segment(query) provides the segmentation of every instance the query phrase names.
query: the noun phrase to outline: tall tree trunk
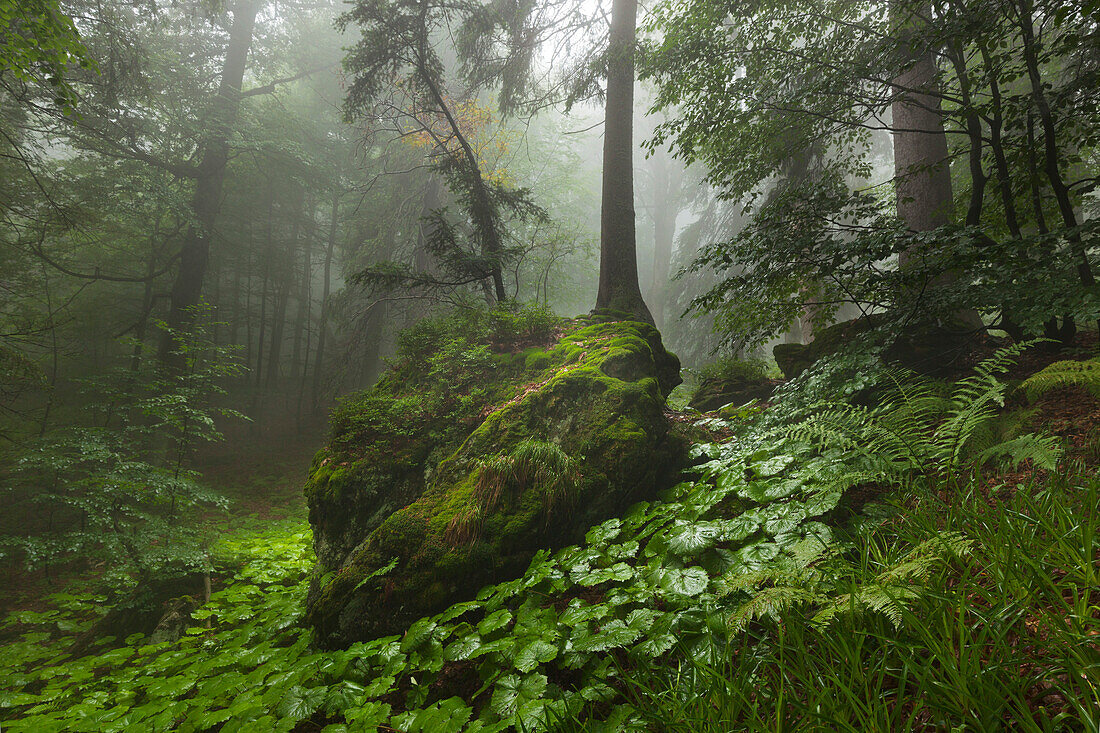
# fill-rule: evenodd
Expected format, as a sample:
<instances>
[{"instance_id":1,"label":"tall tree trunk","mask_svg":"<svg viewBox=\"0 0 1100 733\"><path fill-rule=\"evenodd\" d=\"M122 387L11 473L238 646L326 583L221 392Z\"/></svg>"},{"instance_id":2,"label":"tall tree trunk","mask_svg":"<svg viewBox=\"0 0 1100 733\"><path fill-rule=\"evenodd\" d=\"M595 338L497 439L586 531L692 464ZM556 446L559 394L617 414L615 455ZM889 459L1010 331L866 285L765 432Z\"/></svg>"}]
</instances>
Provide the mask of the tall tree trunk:
<instances>
[{"instance_id":1,"label":"tall tree trunk","mask_svg":"<svg viewBox=\"0 0 1100 733\"><path fill-rule=\"evenodd\" d=\"M990 129L990 148L993 154L995 169L1005 215L1006 224L1012 237L1019 240L1022 236L1007 158L1005 154L1003 135L1004 120L1002 95L996 71L985 43L978 43L989 84L992 107L989 123Z\"/></svg>"},{"instance_id":2,"label":"tall tree trunk","mask_svg":"<svg viewBox=\"0 0 1100 733\"><path fill-rule=\"evenodd\" d=\"M330 313L331 270L337 238L341 192L338 186L332 195L331 210L331 216L324 260L322 286L321 309L318 330L318 343L315 357L312 390L312 406L314 411L318 410L324 364L326 343Z\"/></svg>"},{"instance_id":3,"label":"tall tree trunk","mask_svg":"<svg viewBox=\"0 0 1100 733\"><path fill-rule=\"evenodd\" d=\"M595 309L625 312L644 322L654 324L654 319L641 294L638 277L633 177L633 113L634 51L636 32L637 0L613 0L610 32L603 155L600 263L599 286Z\"/></svg>"},{"instance_id":4,"label":"tall tree trunk","mask_svg":"<svg viewBox=\"0 0 1100 733\"><path fill-rule=\"evenodd\" d=\"M902 70L894 82L899 95L892 105L892 119L895 171L895 187L898 216L912 232L923 232L935 229L952 221L953 196L948 149L940 96L937 87L937 73L933 51L924 44L926 19L932 15L929 4L922 4L918 11L907 17L898 17L898 29L903 44L909 47L908 59L911 63ZM976 311L966 308L954 312L954 318L968 329L981 329L984 325ZM949 270L940 274L936 281L928 285L945 284L957 278L959 273ZM904 267L916 253L903 251L899 256L899 266Z\"/></svg>"},{"instance_id":5,"label":"tall tree trunk","mask_svg":"<svg viewBox=\"0 0 1100 733\"><path fill-rule=\"evenodd\" d=\"M949 56L957 76L962 104L966 110L965 121L968 143L968 163L971 182L971 191L965 220L966 226L976 226L980 224L984 200L984 193L988 179L982 163L984 142L981 118L972 98L970 80L967 70L964 49L956 42L951 45Z\"/></svg>"},{"instance_id":6,"label":"tall tree trunk","mask_svg":"<svg viewBox=\"0 0 1100 733\"><path fill-rule=\"evenodd\" d=\"M271 344L266 384L268 391L273 388L280 372L281 364L281 352L287 324L287 311L294 280L294 275L300 236L301 220L304 200L301 189L295 189L294 194L294 202L291 211L292 226L289 245L282 260L282 271L278 281L276 307L272 323Z\"/></svg>"},{"instance_id":7,"label":"tall tree trunk","mask_svg":"<svg viewBox=\"0 0 1100 733\"><path fill-rule=\"evenodd\" d=\"M268 211L266 219L265 236L265 244L263 258L262 283L260 297L260 308L257 343L255 377L255 385L258 391L263 373L263 365L266 330L266 316L268 297L268 287L270 279L271 261L273 257L273 235L272 226L274 195L273 190L269 188L268 197Z\"/></svg>"},{"instance_id":8,"label":"tall tree trunk","mask_svg":"<svg viewBox=\"0 0 1100 733\"><path fill-rule=\"evenodd\" d=\"M302 256L301 267L301 276L299 280L298 306L294 331L293 345L291 362L294 377L297 381L304 375L305 369L302 359L302 346L303 336L308 334L311 309L312 246L315 226L313 202L306 207L310 214L306 221L307 231L300 248ZM306 348L306 360L308 360L308 348Z\"/></svg>"},{"instance_id":9,"label":"tall tree trunk","mask_svg":"<svg viewBox=\"0 0 1100 733\"><path fill-rule=\"evenodd\" d=\"M189 329L193 316L193 308L199 303L209 256L210 241L220 208L225 172L229 154L229 137L238 115L240 104L240 93L260 0L238 0L234 8L229 40L217 95L213 102L209 123L210 133L204 144L192 204L195 220L189 227L181 247L179 268L171 292L170 307L167 322L170 329L183 330ZM166 332L160 343L159 359L174 370L183 366L173 338Z\"/></svg>"},{"instance_id":10,"label":"tall tree trunk","mask_svg":"<svg viewBox=\"0 0 1100 733\"><path fill-rule=\"evenodd\" d=\"M1038 112L1040 124L1043 131L1044 168L1052 189L1065 227L1073 231L1078 224L1077 217L1068 187L1059 169L1059 153L1056 124L1043 84L1039 67L1037 41L1034 34L1032 0L1019 0L1019 22L1022 34L1024 57L1032 92L1033 101ZM1085 245L1078 233L1074 232L1068 238L1077 263L1077 270L1082 286L1087 289L1093 288L1096 283ZM1072 341L1073 335L1065 321L1062 329L1064 342ZM1097 329L1100 334L1100 320L1097 320Z\"/></svg>"},{"instance_id":11,"label":"tall tree trunk","mask_svg":"<svg viewBox=\"0 0 1100 733\"><path fill-rule=\"evenodd\" d=\"M274 386L280 371L281 352L287 317L287 313L291 287L293 280L291 274L293 270L292 264L288 263L284 275L277 284L275 310L272 320L270 351L268 357L268 369L265 381L266 390L271 390ZM293 262L293 251L289 260Z\"/></svg>"},{"instance_id":12,"label":"tall tree trunk","mask_svg":"<svg viewBox=\"0 0 1100 733\"><path fill-rule=\"evenodd\" d=\"M674 165L666 151L662 151L652 157L651 173L653 182L650 216L653 223L654 250L651 282L645 299L650 306L657 327L664 326L664 313L670 275L672 254L680 203L680 195L683 183L683 176L678 167Z\"/></svg>"},{"instance_id":13,"label":"tall tree trunk","mask_svg":"<svg viewBox=\"0 0 1100 733\"><path fill-rule=\"evenodd\" d=\"M934 229L950 222L953 195L948 160L948 151L939 96L933 93L936 74L933 55L930 51L924 50L917 53L914 63L900 74L895 81L901 95L892 105L895 182L898 216L912 231L921 232Z\"/></svg>"}]
</instances>

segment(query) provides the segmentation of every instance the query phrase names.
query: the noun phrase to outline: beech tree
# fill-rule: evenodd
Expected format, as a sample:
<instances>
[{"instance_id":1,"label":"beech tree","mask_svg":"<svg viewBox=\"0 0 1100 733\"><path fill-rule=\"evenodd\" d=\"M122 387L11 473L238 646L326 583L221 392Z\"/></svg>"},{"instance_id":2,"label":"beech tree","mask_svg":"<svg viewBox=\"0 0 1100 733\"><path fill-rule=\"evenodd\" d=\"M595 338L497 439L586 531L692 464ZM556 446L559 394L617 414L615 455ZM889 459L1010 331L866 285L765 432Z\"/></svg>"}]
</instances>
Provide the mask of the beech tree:
<instances>
[{"instance_id":1,"label":"beech tree","mask_svg":"<svg viewBox=\"0 0 1100 733\"><path fill-rule=\"evenodd\" d=\"M729 321L748 340L781 332L809 306L827 320L843 304L933 321L974 308L989 322L1018 334L1040 332L1053 315L1063 315L1062 339L1071 338L1073 319L1098 315L1091 250L1075 211L1096 181L1095 170L1081 164L1080 143L1097 140L1095 71L1072 28L1093 28L1086 9L1058 0L1010 3L898 0L888 4L843 1L739 0L718 10L710 0L658 4L654 23L664 34L646 56L645 74L659 85L658 106L672 111L671 119L658 128L657 142L670 141L683 159L703 162L710 182L727 198L739 202L755 215L743 234L704 249L698 266L730 274L716 289L696 301L696 307L743 314ZM819 144L818 174L798 187L783 183L783 162ZM893 137L893 155L883 155L884 142ZM892 184L894 196L884 196L884 178ZM779 185L780 195L763 197Z\"/></svg>"}]
</instances>

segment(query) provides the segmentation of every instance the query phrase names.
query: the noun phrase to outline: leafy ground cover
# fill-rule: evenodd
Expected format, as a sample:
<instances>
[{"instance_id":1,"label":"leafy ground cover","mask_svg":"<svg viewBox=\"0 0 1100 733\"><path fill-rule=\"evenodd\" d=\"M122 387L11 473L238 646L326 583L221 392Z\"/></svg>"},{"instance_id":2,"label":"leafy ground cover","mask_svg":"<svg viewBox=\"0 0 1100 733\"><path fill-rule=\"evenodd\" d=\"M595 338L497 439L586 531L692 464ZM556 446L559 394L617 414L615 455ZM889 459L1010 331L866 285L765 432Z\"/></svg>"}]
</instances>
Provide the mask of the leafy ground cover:
<instances>
[{"instance_id":1,"label":"leafy ground cover","mask_svg":"<svg viewBox=\"0 0 1100 733\"><path fill-rule=\"evenodd\" d=\"M53 611L8 620L36 627L5 646L0 713L10 731L535 730L1095 730L1100 722L1100 587L1097 564L1100 485L1084 463L1063 461L1056 472L1032 471L1027 481L1006 481L977 465L977 441L1005 396L992 371L944 397L933 394L909 420L926 442L909 461L899 447L860 450L856 441L819 446L805 420L786 425L774 409L761 414L751 407L702 423L727 439L697 446L694 473L660 497L589 530L585 543L536 556L523 577L483 589L475 599L414 623L406 633L318 653L299 623L311 562L308 527L297 519L225 536L214 551L220 566L237 568L178 642L152 645L137 637L106 653L68 660L69 634L95 617L97 598L61 594ZM873 434L901 420L905 395L844 426Z\"/></svg>"}]
</instances>

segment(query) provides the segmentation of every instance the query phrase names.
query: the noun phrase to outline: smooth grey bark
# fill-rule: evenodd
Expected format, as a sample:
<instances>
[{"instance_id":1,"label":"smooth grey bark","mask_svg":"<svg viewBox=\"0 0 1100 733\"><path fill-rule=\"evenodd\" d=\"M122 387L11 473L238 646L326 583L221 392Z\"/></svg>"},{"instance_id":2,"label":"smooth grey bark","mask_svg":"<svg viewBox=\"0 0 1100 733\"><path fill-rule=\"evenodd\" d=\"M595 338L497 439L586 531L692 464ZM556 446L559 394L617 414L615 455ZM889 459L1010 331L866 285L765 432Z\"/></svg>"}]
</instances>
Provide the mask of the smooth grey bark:
<instances>
[{"instance_id":1,"label":"smooth grey bark","mask_svg":"<svg viewBox=\"0 0 1100 733\"><path fill-rule=\"evenodd\" d=\"M933 50L925 45L921 36L932 9L924 3L914 14L901 20L898 29L904 45L910 46L909 64L902 69L894 82L899 95L892 105L892 135L894 148L896 205L898 216L912 232L924 232L950 223L953 213L953 195L948 148L937 78L937 72ZM980 317L974 309L964 308L955 312L954 319L966 328L975 331L985 326ZM935 282L928 285L946 284L957 278L959 273L949 270L941 273ZM899 266L904 267L912 258L913 252L901 252L899 256Z\"/></svg>"},{"instance_id":2,"label":"smooth grey bark","mask_svg":"<svg viewBox=\"0 0 1100 733\"><path fill-rule=\"evenodd\" d=\"M596 301L596 309L624 312L641 321L653 324L654 319L641 294L638 277L633 176L633 119L634 53L637 16L637 0L613 0L610 31L603 155L599 288Z\"/></svg>"},{"instance_id":3,"label":"smooth grey bark","mask_svg":"<svg viewBox=\"0 0 1100 733\"><path fill-rule=\"evenodd\" d=\"M912 64L894 80L898 88L904 90L892 106L892 134L894 150L895 186L898 216L912 231L923 232L942 226L950 221L953 203L947 144L939 96L935 94L936 70L931 51L921 51Z\"/></svg>"}]
</instances>

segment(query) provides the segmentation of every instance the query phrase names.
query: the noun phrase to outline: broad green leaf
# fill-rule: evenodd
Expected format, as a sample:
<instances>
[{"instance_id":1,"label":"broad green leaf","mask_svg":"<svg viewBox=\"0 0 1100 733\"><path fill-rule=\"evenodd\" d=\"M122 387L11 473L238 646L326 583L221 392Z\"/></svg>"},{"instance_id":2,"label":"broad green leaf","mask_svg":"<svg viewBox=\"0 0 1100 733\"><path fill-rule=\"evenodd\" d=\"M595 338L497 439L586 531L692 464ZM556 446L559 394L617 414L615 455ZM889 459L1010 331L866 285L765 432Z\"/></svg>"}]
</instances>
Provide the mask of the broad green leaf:
<instances>
[{"instance_id":1,"label":"broad green leaf","mask_svg":"<svg viewBox=\"0 0 1100 733\"><path fill-rule=\"evenodd\" d=\"M696 566L684 569L670 568L661 576L660 586L664 591L691 597L699 595L706 589L709 582L709 577L703 568Z\"/></svg>"}]
</instances>

